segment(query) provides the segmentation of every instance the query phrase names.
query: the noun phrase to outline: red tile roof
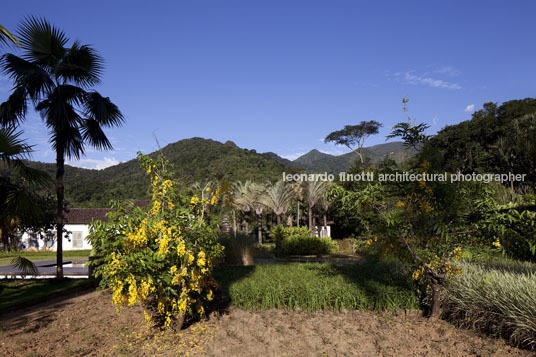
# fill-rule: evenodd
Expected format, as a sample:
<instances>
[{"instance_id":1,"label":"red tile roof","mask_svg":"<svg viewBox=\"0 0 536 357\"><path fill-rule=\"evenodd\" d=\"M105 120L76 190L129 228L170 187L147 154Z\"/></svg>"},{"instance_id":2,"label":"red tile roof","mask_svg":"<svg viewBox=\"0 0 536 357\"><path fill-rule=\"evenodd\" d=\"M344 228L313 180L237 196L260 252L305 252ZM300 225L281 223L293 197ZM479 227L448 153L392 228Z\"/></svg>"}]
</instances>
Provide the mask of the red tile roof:
<instances>
[{"instance_id":1,"label":"red tile roof","mask_svg":"<svg viewBox=\"0 0 536 357\"><path fill-rule=\"evenodd\" d=\"M113 210L109 208L72 208L67 212L65 214L65 224L88 224L95 220L100 220L107 221L106 213L107 213Z\"/></svg>"},{"instance_id":2,"label":"red tile roof","mask_svg":"<svg viewBox=\"0 0 536 357\"><path fill-rule=\"evenodd\" d=\"M89 224L94 220L98 220L107 221L106 214L113 210L110 208L70 208L65 214L65 224ZM133 200L134 207L142 207L147 206L150 202L150 200Z\"/></svg>"}]
</instances>

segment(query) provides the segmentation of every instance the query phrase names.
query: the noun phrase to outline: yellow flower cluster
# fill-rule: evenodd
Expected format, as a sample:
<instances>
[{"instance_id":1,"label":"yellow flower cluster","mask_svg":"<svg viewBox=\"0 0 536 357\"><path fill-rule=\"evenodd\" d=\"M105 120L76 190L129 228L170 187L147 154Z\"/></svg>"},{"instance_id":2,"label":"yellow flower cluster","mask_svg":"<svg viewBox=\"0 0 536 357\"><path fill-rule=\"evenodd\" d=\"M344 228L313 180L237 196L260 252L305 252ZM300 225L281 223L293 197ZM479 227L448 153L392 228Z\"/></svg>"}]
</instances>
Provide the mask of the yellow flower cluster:
<instances>
[{"instance_id":1,"label":"yellow flower cluster","mask_svg":"<svg viewBox=\"0 0 536 357\"><path fill-rule=\"evenodd\" d=\"M120 233L123 237L123 246L109 256L107 264L103 265L103 274L112 290L112 299L118 310L123 306L128 306L138 303L144 304L144 314L147 324L152 323L153 317L150 310L156 300L156 313L166 329L170 327L174 319L187 314L205 314L203 304L213 299L213 292L211 288L211 279L209 274L214 261L200 246L188 244L189 231L181 229L182 219L177 221L174 212L169 211L174 208L171 191L173 186L172 180L162 178L155 164L148 163L145 167L153 186L153 203L149 211L139 219L128 220L125 224L121 223ZM209 190L204 198L193 197L189 205L199 209L218 204L219 190ZM140 261L137 257L133 260L131 254L142 254L149 253ZM146 273L139 273L140 268L145 269Z\"/></svg>"}]
</instances>

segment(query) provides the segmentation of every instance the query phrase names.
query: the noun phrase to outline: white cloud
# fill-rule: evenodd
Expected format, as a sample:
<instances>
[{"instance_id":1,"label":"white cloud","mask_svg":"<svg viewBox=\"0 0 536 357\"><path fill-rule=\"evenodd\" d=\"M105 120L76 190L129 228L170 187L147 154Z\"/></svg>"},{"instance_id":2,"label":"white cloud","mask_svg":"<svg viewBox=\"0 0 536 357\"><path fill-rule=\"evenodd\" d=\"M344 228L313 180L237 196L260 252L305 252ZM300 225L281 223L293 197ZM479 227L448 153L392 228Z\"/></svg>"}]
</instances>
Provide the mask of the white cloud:
<instances>
[{"instance_id":1,"label":"white cloud","mask_svg":"<svg viewBox=\"0 0 536 357\"><path fill-rule=\"evenodd\" d=\"M460 71L455 68L451 66L446 65L441 67L440 68L433 71L434 73L443 74L454 77L460 75Z\"/></svg>"},{"instance_id":2,"label":"white cloud","mask_svg":"<svg viewBox=\"0 0 536 357\"><path fill-rule=\"evenodd\" d=\"M465 109L465 112L472 112L474 110L475 106L474 104L469 104L471 105L467 105Z\"/></svg>"},{"instance_id":3,"label":"white cloud","mask_svg":"<svg viewBox=\"0 0 536 357\"><path fill-rule=\"evenodd\" d=\"M425 85L436 88L459 89L463 88L459 84L429 77L416 75L406 71L403 75L399 73L395 74L400 78L401 77L407 83L415 85Z\"/></svg>"},{"instance_id":4,"label":"white cloud","mask_svg":"<svg viewBox=\"0 0 536 357\"><path fill-rule=\"evenodd\" d=\"M439 118L437 115L432 118L432 123L433 125L437 125L439 122Z\"/></svg>"},{"instance_id":5,"label":"white cloud","mask_svg":"<svg viewBox=\"0 0 536 357\"><path fill-rule=\"evenodd\" d=\"M119 161L114 158L103 157L105 158L101 160L95 159L84 159L73 161L68 161L67 164L78 167L90 169L95 169L100 170L112 166L119 164Z\"/></svg>"}]
</instances>

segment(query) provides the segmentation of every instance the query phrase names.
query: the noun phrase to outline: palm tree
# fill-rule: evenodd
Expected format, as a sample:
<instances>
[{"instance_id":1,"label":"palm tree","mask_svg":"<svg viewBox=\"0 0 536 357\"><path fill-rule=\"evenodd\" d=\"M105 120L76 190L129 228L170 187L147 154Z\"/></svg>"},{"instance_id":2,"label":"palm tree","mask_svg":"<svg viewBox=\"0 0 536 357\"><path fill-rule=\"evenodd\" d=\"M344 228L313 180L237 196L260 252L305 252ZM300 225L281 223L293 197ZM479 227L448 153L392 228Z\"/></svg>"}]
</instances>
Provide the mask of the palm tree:
<instances>
[{"instance_id":1,"label":"palm tree","mask_svg":"<svg viewBox=\"0 0 536 357\"><path fill-rule=\"evenodd\" d=\"M113 149L102 128L120 125L123 121L123 116L115 104L90 88L99 83L103 68L103 61L93 48L75 41L67 48L69 40L63 32L44 19L29 17L21 24L18 37L23 53L21 57L11 54L4 54L0 61L0 69L14 81L14 90L6 101L0 105L0 122L1 126L16 125L26 118L28 99L34 104L35 110L40 113L51 136L50 140L56 153L56 194L57 198L56 217L57 249L57 278L63 278L62 255L62 241L64 222L64 167L65 159L79 159L84 153L86 143L97 149Z\"/></svg>"},{"instance_id":2,"label":"palm tree","mask_svg":"<svg viewBox=\"0 0 536 357\"><path fill-rule=\"evenodd\" d=\"M292 184L292 187L294 195L297 200L297 212L296 219L297 227L300 227L300 205L302 198L303 200L303 195L304 191L303 186L301 182L296 182Z\"/></svg>"},{"instance_id":3,"label":"palm tree","mask_svg":"<svg viewBox=\"0 0 536 357\"><path fill-rule=\"evenodd\" d=\"M243 212L245 216L245 232L249 234L248 213L250 212L251 208L247 199L247 188L248 182L244 183L238 181L233 184L232 189L233 195L232 204Z\"/></svg>"},{"instance_id":4,"label":"palm tree","mask_svg":"<svg viewBox=\"0 0 536 357\"><path fill-rule=\"evenodd\" d=\"M325 194L321 197L320 201L320 205L322 209L323 215L323 228L326 235L327 233L327 212L331 203L327 196Z\"/></svg>"},{"instance_id":5,"label":"palm tree","mask_svg":"<svg viewBox=\"0 0 536 357\"><path fill-rule=\"evenodd\" d=\"M291 202L294 197L294 193L292 187L283 180L279 180L273 185L269 183L267 185L267 193L266 202L267 206L273 210L276 215L277 219L277 225L281 225L281 215L286 213Z\"/></svg>"},{"instance_id":6,"label":"palm tree","mask_svg":"<svg viewBox=\"0 0 536 357\"><path fill-rule=\"evenodd\" d=\"M240 193L236 201L240 205L245 208L247 207L247 211L252 210L254 211L257 217L257 229L258 241L259 245L262 245L262 219L263 211L266 206L266 188L264 185L256 183L250 181L246 181L245 185L242 185Z\"/></svg>"},{"instance_id":7,"label":"palm tree","mask_svg":"<svg viewBox=\"0 0 536 357\"><path fill-rule=\"evenodd\" d=\"M324 196L325 190L327 186L326 182L321 180L315 180L313 181L309 181L305 182L305 197L308 204L308 219L309 229L313 230L313 209L317 202Z\"/></svg>"}]
</instances>

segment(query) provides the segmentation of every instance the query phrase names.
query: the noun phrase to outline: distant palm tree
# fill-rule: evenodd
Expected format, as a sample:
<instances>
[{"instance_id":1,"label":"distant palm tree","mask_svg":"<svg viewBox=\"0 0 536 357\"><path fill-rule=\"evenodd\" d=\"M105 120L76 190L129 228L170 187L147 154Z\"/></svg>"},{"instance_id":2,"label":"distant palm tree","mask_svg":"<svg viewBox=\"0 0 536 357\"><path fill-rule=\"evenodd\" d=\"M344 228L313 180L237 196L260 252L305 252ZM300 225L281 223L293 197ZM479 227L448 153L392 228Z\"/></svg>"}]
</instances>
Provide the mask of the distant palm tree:
<instances>
[{"instance_id":1,"label":"distant palm tree","mask_svg":"<svg viewBox=\"0 0 536 357\"><path fill-rule=\"evenodd\" d=\"M308 204L308 223L309 229L313 230L313 209L317 202L321 200L324 195L327 185L326 181L317 180L312 181L306 181L304 185L305 190L304 191L306 200Z\"/></svg>"},{"instance_id":2,"label":"distant palm tree","mask_svg":"<svg viewBox=\"0 0 536 357\"><path fill-rule=\"evenodd\" d=\"M301 218L300 209L300 205L301 201L303 198L304 191L303 184L300 182L294 182L292 185L293 192L295 197L297 201L297 208L296 223L297 227L300 227L300 216Z\"/></svg>"},{"instance_id":3,"label":"distant palm tree","mask_svg":"<svg viewBox=\"0 0 536 357\"><path fill-rule=\"evenodd\" d=\"M250 202L246 199L248 182L244 183L238 181L233 184L232 188L233 196L232 202L233 206L237 208L243 212L245 217L244 219L245 225L245 232L249 234L249 228L248 215L251 210L251 208L249 205Z\"/></svg>"},{"instance_id":4,"label":"distant palm tree","mask_svg":"<svg viewBox=\"0 0 536 357\"><path fill-rule=\"evenodd\" d=\"M327 235L327 214L329 207L331 203L325 193L324 194L320 200L320 205L322 209L323 215L323 223L324 231Z\"/></svg>"},{"instance_id":5,"label":"distant palm tree","mask_svg":"<svg viewBox=\"0 0 536 357\"><path fill-rule=\"evenodd\" d=\"M266 188L264 185L256 183L250 181L246 181L246 183L241 186L241 190L239 195L237 198L237 203L248 210L253 210L257 217L257 231L258 241L259 245L262 245L262 219L263 211L266 206ZM244 209L245 213L247 211Z\"/></svg>"},{"instance_id":6,"label":"distant palm tree","mask_svg":"<svg viewBox=\"0 0 536 357\"><path fill-rule=\"evenodd\" d=\"M113 149L102 128L120 125L123 121L123 116L115 104L90 88L99 83L103 68L103 60L92 47L74 41L70 47L66 47L69 41L64 32L53 26L46 19L29 17L21 24L18 36L23 53L21 57L11 54L4 54L0 61L0 69L14 81L14 89L7 101L0 105L0 122L1 126L16 125L26 118L28 98L34 105L36 110L40 113L51 136L50 140L56 152L56 193L57 197L56 220L57 244L57 278L63 277L62 244L64 221L64 169L65 158L79 159L84 153L84 148L86 143L98 149Z\"/></svg>"},{"instance_id":7,"label":"distant palm tree","mask_svg":"<svg viewBox=\"0 0 536 357\"><path fill-rule=\"evenodd\" d=\"M291 186L284 181L280 180L273 184L267 183L267 195L266 202L267 206L273 210L276 215L277 219L277 225L281 225L281 215L286 213L291 202L294 197L294 192Z\"/></svg>"}]
</instances>

